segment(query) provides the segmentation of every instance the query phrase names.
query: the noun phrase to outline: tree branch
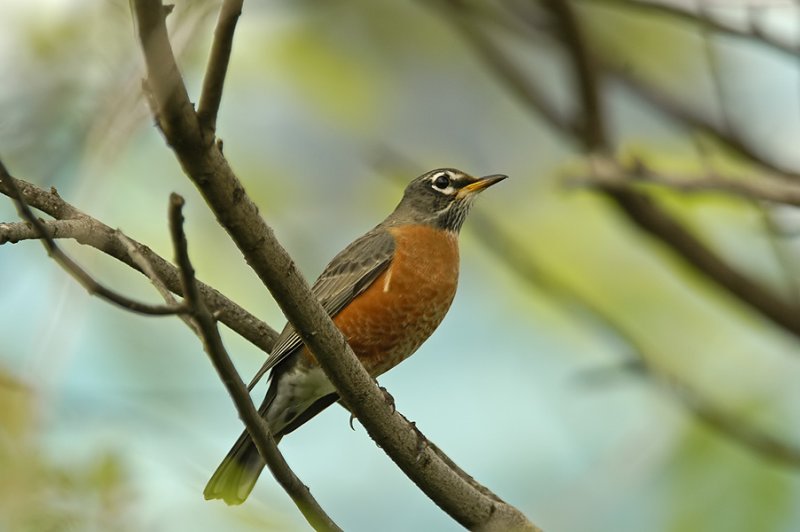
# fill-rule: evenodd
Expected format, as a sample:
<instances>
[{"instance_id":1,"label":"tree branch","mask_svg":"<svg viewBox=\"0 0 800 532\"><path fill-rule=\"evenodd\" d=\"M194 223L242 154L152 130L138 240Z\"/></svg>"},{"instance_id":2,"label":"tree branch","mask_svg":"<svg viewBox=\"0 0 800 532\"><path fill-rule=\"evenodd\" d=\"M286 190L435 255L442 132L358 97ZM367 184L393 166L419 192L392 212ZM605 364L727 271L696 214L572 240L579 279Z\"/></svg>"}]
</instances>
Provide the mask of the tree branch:
<instances>
[{"instance_id":1,"label":"tree branch","mask_svg":"<svg viewBox=\"0 0 800 532\"><path fill-rule=\"evenodd\" d=\"M576 114L578 118L574 121L583 125L576 134L581 139L586 150L590 152L596 150L607 150L611 148L608 138L604 106L602 102L597 69L594 59L588 49L580 23L573 10L571 3L567 0L545 0L544 5L553 15L556 22L557 32L569 54L573 67L574 86L577 87L577 99L581 104Z\"/></svg>"},{"instance_id":2,"label":"tree branch","mask_svg":"<svg viewBox=\"0 0 800 532\"><path fill-rule=\"evenodd\" d=\"M185 199L174 193L170 196L169 213L169 225L186 304L206 351L235 405L237 410L260 454L265 460L272 474L292 499L311 525L317 530L334 531L341 530L330 518L311 494L309 490L289 467L279 450L264 419L260 416L244 384L223 345L215 319L202 300L195 278L195 273L188 254L188 245L184 231L182 209Z\"/></svg>"},{"instance_id":3,"label":"tree branch","mask_svg":"<svg viewBox=\"0 0 800 532\"><path fill-rule=\"evenodd\" d=\"M800 181L800 172L775 161L763 153L736 131L725 131L711 119L691 110L670 95L644 80L634 75L626 68L613 64L609 61L604 61L604 69L624 86L628 88L656 110L670 117L678 123L707 135L736 156L747 162L774 172L777 177Z\"/></svg>"},{"instance_id":4,"label":"tree branch","mask_svg":"<svg viewBox=\"0 0 800 532\"><path fill-rule=\"evenodd\" d=\"M693 234L645 195L626 189L604 187L623 211L639 228L653 235L678 252L682 258L709 279L788 332L800 338L800 310L750 277L740 272L708 248ZM612 159L595 158L593 166L595 176L605 176L598 179L608 181L625 174Z\"/></svg>"},{"instance_id":5,"label":"tree branch","mask_svg":"<svg viewBox=\"0 0 800 532\"><path fill-rule=\"evenodd\" d=\"M14 202L20 217L30 223L49 256L91 294L127 310L145 315L161 316L178 314L184 312L185 308L178 306L152 305L131 299L105 286L97 281L87 272L61 250L42 223L31 211L16 183L7 170L4 164L0 161L0 179Z\"/></svg>"},{"instance_id":6,"label":"tree branch","mask_svg":"<svg viewBox=\"0 0 800 532\"><path fill-rule=\"evenodd\" d=\"M612 175L604 175L596 174L582 178L569 179L568 183L579 185L596 186L606 189L630 189L638 184L651 184L666 187L684 193L722 192L749 200L764 201L800 207L800 186L792 183L766 176L755 179L736 179L713 173L705 175L680 175L652 169L640 163L630 167L626 167L623 172Z\"/></svg>"},{"instance_id":7,"label":"tree branch","mask_svg":"<svg viewBox=\"0 0 800 532\"><path fill-rule=\"evenodd\" d=\"M710 249L688 229L650 198L635 190L606 187L602 189L634 224L670 247L707 278L748 304L764 316L794 335L800 338L800 311L753 279L737 270ZM578 22L573 11L568 7L570 0L548 0L553 4L561 7L553 10L555 16L561 21L562 37L567 43L567 48L571 53L585 113L594 121L602 121L601 105L597 88L585 88L595 84L590 54L580 33ZM601 122L591 130L587 130L582 137L583 144L588 150L599 149L610 154L612 142L604 135L605 129ZM594 174L618 174L620 169L606 156L598 153L590 160ZM719 133L732 142L739 140L731 134ZM745 144L738 147L748 149Z\"/></svg>"},{"instance_id":8,"label":"tree branch","mask_svg":"<svg viewBox=\"0 0 800 532\"><path fill-rule=\"evenodd\" d=\"M711 250L687 228L680 223L648 196L630 188L624 189L616 188L603 188L604 193L609 196L634 225L668 247L698 272L779 326L796 336L800 337L800 312L762 285L736 269ZM659 93L646 91L651 96L659 95L657 103L662 103L681 118L715 136L722 142L727 142L729 147L767 168L790 175L758 154L748 145L734 136L726 135L709 122L703 120L675 104ZM570 51L579 87L594 83L591 74L592 69L585 66L591 61L591 57L582 39L576 39L573 32L580 28L576 20L563 20L559 28L570 27L570 32L553 37L570 43L566 48ZM561 129L568 140L578 143L586 149L603 148L598 151L610 151L611 143L609 139L592 137L585 131L576 137L571 129ZM587 113L595 120L603 120L603 113L592 113L591 109L599 109L598 90L583 88L580 98L590 109ZM595 171L605 172L618 172L603 167L615 164L603 162L608 158L599 156L590 160ZM559 18L575 16L569 8L552 12ZM516 78L524 75L515 64L510 70ZM469 7L463 4L450 2L460 10L469 13ZM624 78L628 75L621 69L612 69L615 74ZM513 80L504 78L510 88L517 87ZM595 132L605 132L606 128L602 125L594 128ZM601 66L608 71L610 67L608 62L603 62ZM532 112L538 113L538 109L532 108ZM495 71L502 75L505 71ZM565 2L570 0L551 0Z\"/></svg>"},{"instance_id":9,"label":"tree branch","mask_svg":"<svg viewBox=\"0 0 800 532\"><path fill-rule=\"evenodd\" d=\"M435 3L440 5L445 13L448 21L482 61L485 67L495 72L506 84L511 93L552 127L557 130L572 134L578 131L580 122L575 122L568 119L559 112L538 84L522 74L508 57L501 47L486 35L483 29L471 23L460 0L439 0Z\"/></svg>"},{"instance_id":10,"label":"tree branch","mask_svg":"<svg viewBox=\"0 0 800 532\"><path fill-rule=\"evenodd\" d=\"M286 252L280 245L217 147L199 134L196 116L185 117L191 108L169 45L161 2L157 0L135 0L134 7L148 70L148 83L152 88L157 110L163 118L162 129L186 173L199 189L222 225L278 303L305 343L312 351L342 399L358 417L370 435L421 489L456 520L467 528L487 530L537 530L516 508L489 497L464 480L428 447L422 445L418 432L387 404L383 393L355 356L344 338L314 296Z\"/></svg>"},{"instance_id":11,"label":"tree branch","mask_svg":"<svg viewBox=\"0 0 800 532\"><path fill-rule=\"evenodd\" d=\"M529 248L489 218L473 213L472 228L480 243L493 254L516 275L536 289L544 289L556 298L579 312L583 319L587 319L627 346L630 353L636 357L637 367L643 370L646 377L661 385L699 421L726 439L763 458L800 469L800 447L746 423L740 418L716 406L677 375L665 372L650 361L653 357L647 355L647 350L621 322L560 278L556 272L543 266L541 261L527 253L520 251L509 254L508 250L522 250Z\"/></svg>"},{"instance_id":12,"label":"tree branch","mask_svg":"<svg viewBox=\"0 0 800 532\"><path fill-rule=\"evenodd\" d=\"M220 10L217 24L202 89L197 115L201 126L212 133L215 129L218 111L221 101L226 73L229 62L236 25L242 9L243 0L225 0Z\"/></svg>"},{"instance_id":13,"label":"tree branch","mask_svg":"<svg viewBox=\"0 0 800 532\"><path fill-rule=\"evenodd\" d=\"M778 464L800 469L800 447L745 422L739 417L720 408L705 398L695 389L674 374L670 374L649 364L644 364L645 375L659 384L674 396L701 422L730 441L737 444L746 450L752 452L765 459Z\"/></svg>"},{"instance_id":14,"label":"tree branch","mask_svg":"<svg viewBox=\"0 0 800 532\"><path fill-rule=\"evenodd\" d=\"M67 238L92 247L120 261L142 273L146 273L131 256L121 236L127 239L119 230L115 230L79 210L62 199L54 188L48 192L26 181L11 178L28 204L58 219L58 221L41 222L52 238ZM199 288L204 299L221 322L265 352L269 352L278 333L273 329L212 287L198 281ZM182 295L177 269L166 260L141 243L130 239L167 287L175 294ZM36 238L33 228L26 231L16 224L0 224L0 244L15 241L13 237L21 239ZM11 196L11 190L0 180L0 193Z\"/></svg>"}]
</instances>

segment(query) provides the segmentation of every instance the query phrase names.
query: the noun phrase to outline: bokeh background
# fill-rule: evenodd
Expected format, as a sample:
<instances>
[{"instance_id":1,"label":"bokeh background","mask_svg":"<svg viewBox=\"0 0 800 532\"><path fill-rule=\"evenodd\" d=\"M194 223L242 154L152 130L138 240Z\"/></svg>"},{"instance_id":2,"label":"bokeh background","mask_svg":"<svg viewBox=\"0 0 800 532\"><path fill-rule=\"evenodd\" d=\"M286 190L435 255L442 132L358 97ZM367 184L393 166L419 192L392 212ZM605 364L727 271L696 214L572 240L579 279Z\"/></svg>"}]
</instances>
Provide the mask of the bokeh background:
<instances>
[{"instance_id":1,"label":"bokeh background","mask_svg":"<svg viewBox=\"0 0 800 532\"><path fill-rule=\"evenodd\" d=\"M405 182L424 170L450 165L475 174L508 173L511 178L482 197L462 235L462 275L459 294L444 324L414 357L379 380L394 395L398 408L465 469L548 531L800 531L800 349L798 338L726 292L656 239L638 230L603 192L574 182L591 177L580 136L559 131L528 99L535 87L556 117L584 117L569 53L548 3L339 0L325 2L247 1L238 28L218 126L227 157L277 235L310 279L339 249L383 218L397 202ZM0 246L0 530L306 530L302 517L267 473L245 506L234 508L202 500L202 486L241 429L234 408L196 339L179 319L134 316L90 296L53 263L36 241ZM0 154L15 176L58 191L70 203L170 257L166 220L167 195L174 190L187 197L187 230L197 275L278 329L285 319L185 178L150 117L141 93L142 61L127 1L14 0L0 3ZM635 158L664 173L756 179L775 167L800 169L800 87L797 54L799 12L793 3L734 0L650 9L632 0L581 0L570 3L591 54L610 69L598 82L613 154L622 162ZM456 530L460 527L421 494L341 408L332 407L281 443L286 459L344 530ZM719 193L691 194L653 185L640 190L697 235L706 246L776 296L799 309L797 232L800 222L794 209ZM190 95L197 100L218 2L178 2L169 22ZM155 302L158 295L143 277L94 250L64 241L63 246L98 278L133 296ZM226 330L225 341L246 381L266 355ZM714 135L714 128L753 146L773 168L746 160ZM714 127L705 130L660 106L654 94ZM501 58L529 85L510 89ZM18 220L10 201L0 197L0 222ZM733 35L699 19L710 18L752 36ZM492 57L480 36L501 52ZM694 15L675 16L675 7Z\"/></svg>"}]
</instances>

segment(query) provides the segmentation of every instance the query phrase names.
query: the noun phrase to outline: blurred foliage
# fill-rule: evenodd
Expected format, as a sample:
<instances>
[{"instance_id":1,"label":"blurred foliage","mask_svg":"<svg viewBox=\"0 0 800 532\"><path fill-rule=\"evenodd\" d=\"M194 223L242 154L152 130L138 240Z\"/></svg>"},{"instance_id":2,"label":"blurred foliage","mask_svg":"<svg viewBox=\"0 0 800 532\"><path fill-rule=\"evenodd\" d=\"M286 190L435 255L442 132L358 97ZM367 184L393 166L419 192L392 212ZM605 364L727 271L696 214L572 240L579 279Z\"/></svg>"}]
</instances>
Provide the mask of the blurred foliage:
<instances>
[{"instance_id":1,"label":"blurred foliage","mask_svg":"<svg viewBox=\"0 0 800 532\"><path fill-rule=\"evenodd\" d=\"M486 69L446 15L427 2L340 0L329 2L246 2L236 39L218 127L229 159L280 238L310 278L346 243L385 215L397 199L402 182L421 170L450 165L481 173L503 172L513 176L476 207L506 239L506 248L487 251L470 221L465 227L462 288L448 321L416 358L386 377L400 410L408 414L466 469L521 507L546 529L592 531L792 531L800 526L798 473L765 460L703 426L671 395L628 373L600 387L573 384L586 368L616 368L631 356L630 348L575 300L604 312L643 347L648 362L679 376L737 419L792 441L800 441L800 350L796 342L704 279L662 245L641 234L595 191L563 187L563 176L581 175L587 166L573 144L552 130ZM16 282L0 287L0 329L7 372L0 387L0 530L302 529L297 513L265 474L252 503L234 510L201 501L202 483L241 426L193 337L175 320L153 321L108 309L71 285L35 244L0 247L0 271L12 272ZM279 328L282 317L186 180L153 125L141 96L141 61L126 0L3 4L0 45L0 98L0 152L16 174L45 186L56 185L68 201L171 256L163 216L169 191L185 194L190 249L200 276ZM346 529L456 529L357 433L353 435L334 411L281 443L293 465ZM577 5L593 51L710 116L720 115L702 35L693 27L586 1ZM712 194L686 195L653 186L646 191L725 259L776 290L789 293L798 280L797 213ZM764 146L791 161L798 140L796 66L762 51L749 55L726 39L714 38L735 123ZM608 81L603 92L620 157L681 174L713 169L745 180L753 168ZM564 50L552 41L528 42L489 16L499 3L476 1L502 45L562 109L577 108ZM181 2L168 19L192 99L196 101L218 2ZM146 281L90 250L65 246L94 272L137 296L156 298ZM50 437L56 425L97 458L72 461ZM244 374L259 364L264 354L227 336ZM410 159L399 164L380 162L385 146ZM0 201L0 220L17 219L8 202ZM42 378L42 398L20 383ZM514 256L537 265L527 273L513 264ZM54 394L63 400L39 403Z\"/></svg>"},{"instance_id":2,"label":"blurred foliage","mask_svg":"<svg viewBox=\"0 0 800 532\"><path fill-rule=\"evenodd\" d=\"M141 526L132 511L135 506L135 499L127 480L127 474L119 458L112 454L104 453L89 461L74 461L63 455L52 457L42 449L39 441L41 430L37 425L38 414L35 394L24 384L18 381L4 370L0 370L0 482L0 530L27 532L38 532L72 530L90 531L119 530L140 530Z\"/></svg>"}]
</instances>

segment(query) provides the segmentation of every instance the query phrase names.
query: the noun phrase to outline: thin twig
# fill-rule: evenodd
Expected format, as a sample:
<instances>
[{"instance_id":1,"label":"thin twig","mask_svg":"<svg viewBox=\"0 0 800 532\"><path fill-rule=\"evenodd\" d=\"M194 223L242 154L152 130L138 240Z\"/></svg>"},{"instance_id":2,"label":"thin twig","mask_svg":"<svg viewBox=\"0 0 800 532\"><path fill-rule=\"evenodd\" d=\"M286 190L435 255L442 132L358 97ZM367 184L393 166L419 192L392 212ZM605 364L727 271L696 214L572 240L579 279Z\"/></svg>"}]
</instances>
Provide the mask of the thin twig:
<instances>
[{"instance_id":1,"label":"thin twig","mask_svg":"<svg viewBox=\"0 0 800 532\"><path fill-rule=\"evenodd\" d=\"M587 186L600 186L606 189L630 189L640 184L650 184L666 187L684 193L722 192L750 200L765 201L796 206L800 206L800 185L768 177L734 179L717 174L690 174L680 175L652 169L641 164L623 169L621 173L608 174L596 173L590 176L568 179L567 184Z\"/></svg>"},{"instance_id":2,"label":"thin twig","mask_svg":"<svg viewBox=\"0 0 800 532\"><path fill-rule=\"evenodd\" d=\"M33 213L25 201L24 197L3 163L0 161L0 180L5 184L5 188L10 192L9 196L13 199L20 217L28 222L35 230L48 255L90 293L127 310L145 315L158 316L174 315L182 312L186 309L179 306L152 305L131 299L107 287L96 280L60 249L45 226Z\"/></svg>"},{"instance_id":3,"label":"thin twig","mask_svg":"<svg viewBox=\"0 0 800 532\"><path fill-rule=\"evenodd\" d=\"M735 156L743 160L774 172L776 176L793 180L800 180L800 172L792 168L775 161L758 149L738 132L734 131L725 131L712 120L698 112L691 110L684 104L649 82L632 74L627 68L604 61L603 68L620 83L628 88L640 98L649 104L657 111L669 116L678 123L707 135L729 151Z\"/></svg>"},{"instance_id":4,"label":"thin twig","mask_svg":"<svg viewBox=\"0 0 800 532\"><path fill-rule=\"evenodd\" d=\"M127 236L119 230L116 230L116 236L126 248L129 255L139 268L142 273L149 278L154 286L167 304L176 305L179 303L160 277L154 266L145 256L138 247L136 242ZM181 318L188 318L182 314Z\"/></svg>"},{"instance_id":5,"label":"thin twig","mask_svg":"<svg viewBox=\"0 0 800 532\"><path fill-rule=\"evenodd\" d=\"M661 384L674 395L678 397L686 408L700 421L713 430L725 436L727 440L735 443L769 461L794 468L800 468L800 446L796 445L745 422L741 417L732 414L720 408L705 398L696 390L686 382L674 375L655 367L651 364L645 364L645 375Z\"/></svg>"},{"instance_id":6,"label":"thin twig","mask_svg":"<svg viewBox=\"0 0 800 532\"><path fill-rule=\"evenodd\" d=\"M552 127L557 130L573 133L579 129L579 124L571 121L560 113L552 101L546 96L544 91L539 84L523 75L510 60L502 48L486 35L482 27L475 24L465 16L466 12L462 8L462 3L458 0L439 0L435 3L444 8L448 20L462 36L466 42L483 61L484 65L493 71L506 82L512 93L526 105L533 110Z\"/></svg>"},{"instance_id":7,"label":"thin twig","mask_svg":"<svg viewBox=\"0 0 800 532\"><path fill-rule=\"evenodd\" d=\"M796 336L800 337L800 310L759 282L741 272L711 250L696 236L650 198L631 189L611 185L602 188L612 193L612 197L625 214L642 230L647 232L677 251L682 258L709 279L777 325ZM593 166L593 176L601 181L612 183L615 179L625 181L625 172L614 160L607 158L597 157L592 160Z\"/></svg>"},{"instance_id":8,"label":"thin twig","mask_svg":"<svg viewBox=\"0 0 800 532\"><path fill-rule=\"evenodd\" d=\"M129 255L139 268L150 280L167 304L178 305L179 303L171 291L167 288L154 267L147 259L137 246L135 242L118 230L117 236L126 248ZM201 332L197 324L187 312L178 315L181 320L201 339Z\"/></svg>"},{"instance_id":9,"label":"thin twig","mask_svg":"<svg viewBox=\"0 0 800 532\"><path fill-rule=\"evenodd\" d=\"M500 258L502 263L520 278L539 290L543 288L575 310L570 315L578 314L603 330L606 337L610 334L628 347L629 354L637 356L638 366L645 371L645 375L664 385L696 418L723 437L768 460L783 463L796 468L800 467L800 447L748 424L739 417L715 406L677 375L667 373L652 362L654 357L647 355L648 351L622 323L559 277L556 272L543 266L541 261L527 253L508 254L508 250L531 249L487 217L482 217L479 224L473 224L474 233L482 245Z\"/></svg>"},{"instance_id":10,"label":"thin twig","mask_svg":"<svg viewBox=\"0 0 800 532\"><path fill-rule=\"evenodd\" d=\"M597 72L614 79L660 112L682 125L698 131L713 139L721 146L746 161L774 172L776 177L794 180L800 179L800 171L774 160L737 131L727 131L713 120L690 108L653 84L634 75L627 65L620 65L601 55L592 56ZM544 98L540 89L523 74L523 70L482 31L483 21L480 17L480 11L468 4L457 0L441 0L436 4L449 6L447 21L463 35L484 61L485 66L506 83L508 89L517 96L557 131L565 135L566 140L572 142L581 137L581 128L559 116L552 105ZM532 46L541 46L542 37L563 41L565 36L548 25L538 24L534 17L520 15L520 19L527 23L530 31L527 36ZM585 51L575 55L580 49L580 40L572 39L567 48L575 58L589 56ZM642 2L626 0L571 0L579 3L598 2L613 2L638 7ZM591 93L586 91L591 85L581 81L584 107ZM792 54L800 54L800 47L794 47ZM516 24L511 31L520 35ZM570 0L551 0L567 4ZM703 22L692 15L688 15L698 22ZM583 80L591 79L584 75Z\"/></svg>"},{"instance_id":11,"label":"thin twig","mask_svg":"<svg viewBox=\"0 0 800 532\"><path fill-rule=\"evenodd\" d=\"M735 296L773 322L796 336L800 337L800 311L763 285L736 269L709 248L690 230L682 224L650 197L630 188L609 187L603 190L636 226L675 251L682 259L705 277ZM763 158L748 145L734 136L728 136L711 123L703 120L667 98L662 102L660 92L639 87L649 98L658 95L658 100L687 123L716 136L718 140L727 142L729 147L767 168L783 173L778 175L792 178L792 174ZM576 137L570 129L560 129L573 142L579 142L583 147L592 145L588 137ZM607 62L600 61L600 66L625 79L630 78L624 69L614 68ZM590 161L594 169L606 166L604 161L607 157L598 152ZM523 76L522 70L507 59L515 78ZM589 54L574 42L570 49L573 54ZM464 4L450 2L451 6L469 14L469 7ZM512 90L518 87L511 78L503 78ZM611 146L611 141L603 138L602 146ZM576 66L575 70L580 77L585 70ZM583 91L584 98L597 92ZM610 169L612 174L619 173L617 169ZM573 62L577 65L579 61L573 56ZM570 11L565 11L569 16L575 15ZM500 75L505 75L505 71L497 71ZM538 109L530 108L538 115Z\"/></svg>"},{"instance_id":12,"label":"thin twig","mask_svg":"<svg viewBox=\"0 0 800 532\"><path fill-rule=\"evenodd\" d=\"M243 0L225 0L220 10L214 37L207 66L197 112L198 117L201 127L209 131L215 131L218 111L221 101L226 74L232 49L232 43L237 22L242 10Z\"/></svg>"},{"instance_id":13,"label":"thin twig","mask_svg":"<svg viewBox=\"0 0 800 532\"><path fill-rule=\"evenodd\" d=\"M41 222L53 238L67 238L92 247L112 257L141 272L145 273L128 252L128 248L119 237L120 233L63 200L54 189L47 191L25 181L11 178L28 204L59 220ZM278 332L212 287L197 281L203 297L220 321L257 347L266 352L270 351ZM131 239L135 244L138 251L155 270L159 279L175 294L182 295L177 269L171 264L148 247ZM8 241L39 238L33 228L27 231L13 224L6 224L0 230L0 243L5 235ZM0 180L0 192L11 197L11 190Z\"/></svg>"},{"instance_id":14,"label":"thin twig","mask_svg":"<svg viewBox=\"0 0 800 532\"><path fill-rule=\"evenodd\" d=\"M576 113L579 118L576 122L581 123L582 127L578 134L583 141L584 148L590 152L597 150L607 150L611 148L608 137L605 115L605 108L601 99L601 90L599 77L595 62L589 50L584 32L569 0L547 0L543 3L552 13L556 21L557 32L569 53L573 67L574 88L576 87L577 99L581 104Z\"/></svg>"},{"instance_id":15,"label":"thin twig","mask_svg":"<svg viewBox=\"0 0 800 532\"><path fill-rule=\"evenodd\" d=\"M290 496L306 518L311 526L317 530L334 531L341 530L330 518L311 494L309 490L289 467L279 450L264 419L260 416L243 382L224 347L215 319L203 301L197 286L194 269L189 258L187 241L183 228L182 208L185 200L174 192L170 197L169 210L169 227L186 303L204 347L236 407L238 413L253 441L276 479Z\"/></svg>"}]
</instances>

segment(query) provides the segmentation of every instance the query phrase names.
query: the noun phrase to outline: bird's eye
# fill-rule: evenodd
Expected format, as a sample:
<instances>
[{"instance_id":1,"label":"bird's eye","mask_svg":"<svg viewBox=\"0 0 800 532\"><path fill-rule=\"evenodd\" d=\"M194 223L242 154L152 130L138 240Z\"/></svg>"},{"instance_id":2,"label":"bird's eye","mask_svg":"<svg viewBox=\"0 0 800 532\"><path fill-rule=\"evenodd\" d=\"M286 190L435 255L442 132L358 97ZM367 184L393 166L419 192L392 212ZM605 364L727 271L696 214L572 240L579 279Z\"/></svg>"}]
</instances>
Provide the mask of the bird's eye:
<instances>
[{"instance_id":1,"label":"bird's eye","mask_svg":"<svg viewBox=\"0 0 800 532\"><path fill-rule=\"evenodd\" d=\"M437 176L433 181L433 186L439 190L443 190L447 188L451 183L450 179L447 174L442 173Z\"/></svg>"}]
</instances>

